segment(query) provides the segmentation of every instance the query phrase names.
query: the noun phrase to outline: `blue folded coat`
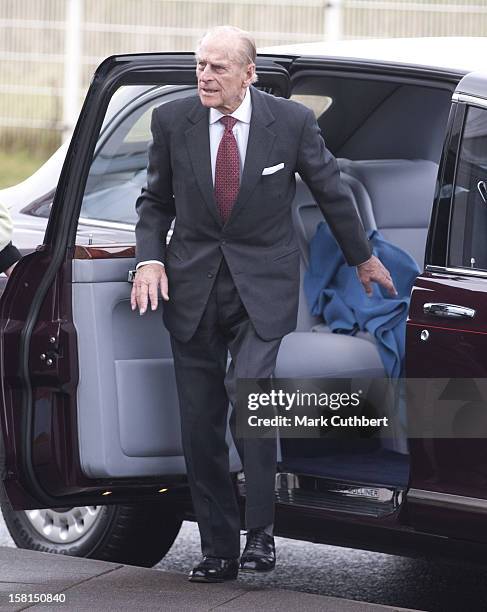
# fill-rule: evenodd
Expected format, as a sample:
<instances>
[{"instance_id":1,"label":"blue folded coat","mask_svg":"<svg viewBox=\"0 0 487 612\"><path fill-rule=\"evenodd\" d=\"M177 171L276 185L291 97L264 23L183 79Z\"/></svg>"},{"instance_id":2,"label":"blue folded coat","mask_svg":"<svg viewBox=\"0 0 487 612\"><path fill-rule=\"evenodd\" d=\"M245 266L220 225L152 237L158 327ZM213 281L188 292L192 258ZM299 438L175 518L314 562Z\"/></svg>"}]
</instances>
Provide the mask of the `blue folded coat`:
<instances>
[{"instance_id":1,"label":"blue folded coat","mask_svg":"<svg viewBox=\"0 0 487 612\"><path fill-rule=\"evenodd\" d=\"M414 259L406 252L385 240L377 230L367 233L374 253L389 270L398 293L396 297L391 297L384 288L373 282L373 296L368 297L357 275L356 268L347 264L339 247L326 222L320 222L310 245L310 263L304 278L304 289L312 315L322 315L332 331L336 333L355 334L358 330L366 331L375 337L380 355L387 375L392 378L400 377L403 373L405 349L405 328L411 290L415 279L420 271Z\"/></svg>"}]
</instances>

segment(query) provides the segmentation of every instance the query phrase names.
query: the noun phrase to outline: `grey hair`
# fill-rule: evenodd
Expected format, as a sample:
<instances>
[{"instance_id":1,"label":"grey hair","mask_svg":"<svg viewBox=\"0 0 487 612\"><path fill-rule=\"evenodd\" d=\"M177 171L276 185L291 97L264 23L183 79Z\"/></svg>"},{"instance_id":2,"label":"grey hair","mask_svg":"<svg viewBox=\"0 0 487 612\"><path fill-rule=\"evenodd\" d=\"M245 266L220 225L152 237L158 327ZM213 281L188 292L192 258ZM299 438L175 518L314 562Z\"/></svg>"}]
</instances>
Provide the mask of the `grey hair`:
<instances>
[{"instance_id":1,"label":"grey hair","mask_svg":"<svg viewBox=\"0 0 487 612\"><path fill-rule=\"evenodd\" d=\"M200 47L205 39L209 37L219 37L227 35L237 36L240 43L237 47L229 52L234 59L243 65L256 62L256 55L257 55L255 39L249 32L235 26L227 25L212 27L198 40L195 51L195 55L198 55ZM252 83L255 83L258 79L257 73L254 72Z\"/></svg>"}]
</instances>

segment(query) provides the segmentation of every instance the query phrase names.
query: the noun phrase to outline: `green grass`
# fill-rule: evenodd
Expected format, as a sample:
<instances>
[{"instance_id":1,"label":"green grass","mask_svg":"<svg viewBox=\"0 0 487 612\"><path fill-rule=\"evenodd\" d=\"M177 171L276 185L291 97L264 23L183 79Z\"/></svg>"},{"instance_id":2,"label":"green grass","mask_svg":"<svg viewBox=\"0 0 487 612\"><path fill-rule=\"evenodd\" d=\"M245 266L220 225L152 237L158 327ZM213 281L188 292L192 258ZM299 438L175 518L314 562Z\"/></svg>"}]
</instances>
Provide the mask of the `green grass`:
<instances>
[{"instance_id":1,"label":"green grass","mask_svg":"<svg viewBox=\"0 0 487 612\"><path fill-rule=\"evenodd\" d=\"M19 151L10 153L0 152L0 189L15 185L31 175L42 165L47 158L39 155L34 155L26 151Z\"/></svg>"}]
</instances>

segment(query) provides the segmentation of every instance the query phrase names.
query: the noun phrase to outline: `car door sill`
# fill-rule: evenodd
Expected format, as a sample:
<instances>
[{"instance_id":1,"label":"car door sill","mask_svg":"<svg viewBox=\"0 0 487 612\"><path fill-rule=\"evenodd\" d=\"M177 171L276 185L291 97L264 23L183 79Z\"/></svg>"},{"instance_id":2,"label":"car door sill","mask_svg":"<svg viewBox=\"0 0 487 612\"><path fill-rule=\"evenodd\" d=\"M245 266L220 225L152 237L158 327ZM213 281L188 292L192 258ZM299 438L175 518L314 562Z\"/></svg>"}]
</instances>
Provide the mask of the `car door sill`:
<instances>
[{"instance_id":1,"label":"car door sill","mask_svg":"<svg viewBox=\"0 0 487 612\"><path fill-rule=\"evenodd\" d=\"M280 472L276 474L275 489L275 502L280 505L311 509L358 516L378 518L394 513L398 510L405 498L406 492L405 487L346 482L311 475L286 472ZM239 493L245 497L245 481L243 474L239 474L237 480Z\"/></svg>"}]
</instances>

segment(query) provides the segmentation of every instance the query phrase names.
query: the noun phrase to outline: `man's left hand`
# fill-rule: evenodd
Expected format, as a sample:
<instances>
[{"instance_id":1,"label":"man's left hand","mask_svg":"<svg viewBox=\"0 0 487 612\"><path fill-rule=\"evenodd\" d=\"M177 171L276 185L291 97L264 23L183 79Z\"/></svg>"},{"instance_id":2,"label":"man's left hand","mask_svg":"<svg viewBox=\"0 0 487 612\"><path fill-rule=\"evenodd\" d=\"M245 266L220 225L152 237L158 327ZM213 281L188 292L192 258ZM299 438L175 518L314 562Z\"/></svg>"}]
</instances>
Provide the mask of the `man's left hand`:
<instances>
[{"instance_id":1,"label":"man's left hand","mask_svg":"<svg viewBox=\"0 0 487 612\"><path fill-rule=\"evenodd\" d=\"M359 279L363 286L368 296L372 296L372 287L371 282L376 282L387 290L390 296L395 298L398 294L388 270L376 256L372 255L370 259L357 266L357 272Z\"/></svg>"}]
</instances>

